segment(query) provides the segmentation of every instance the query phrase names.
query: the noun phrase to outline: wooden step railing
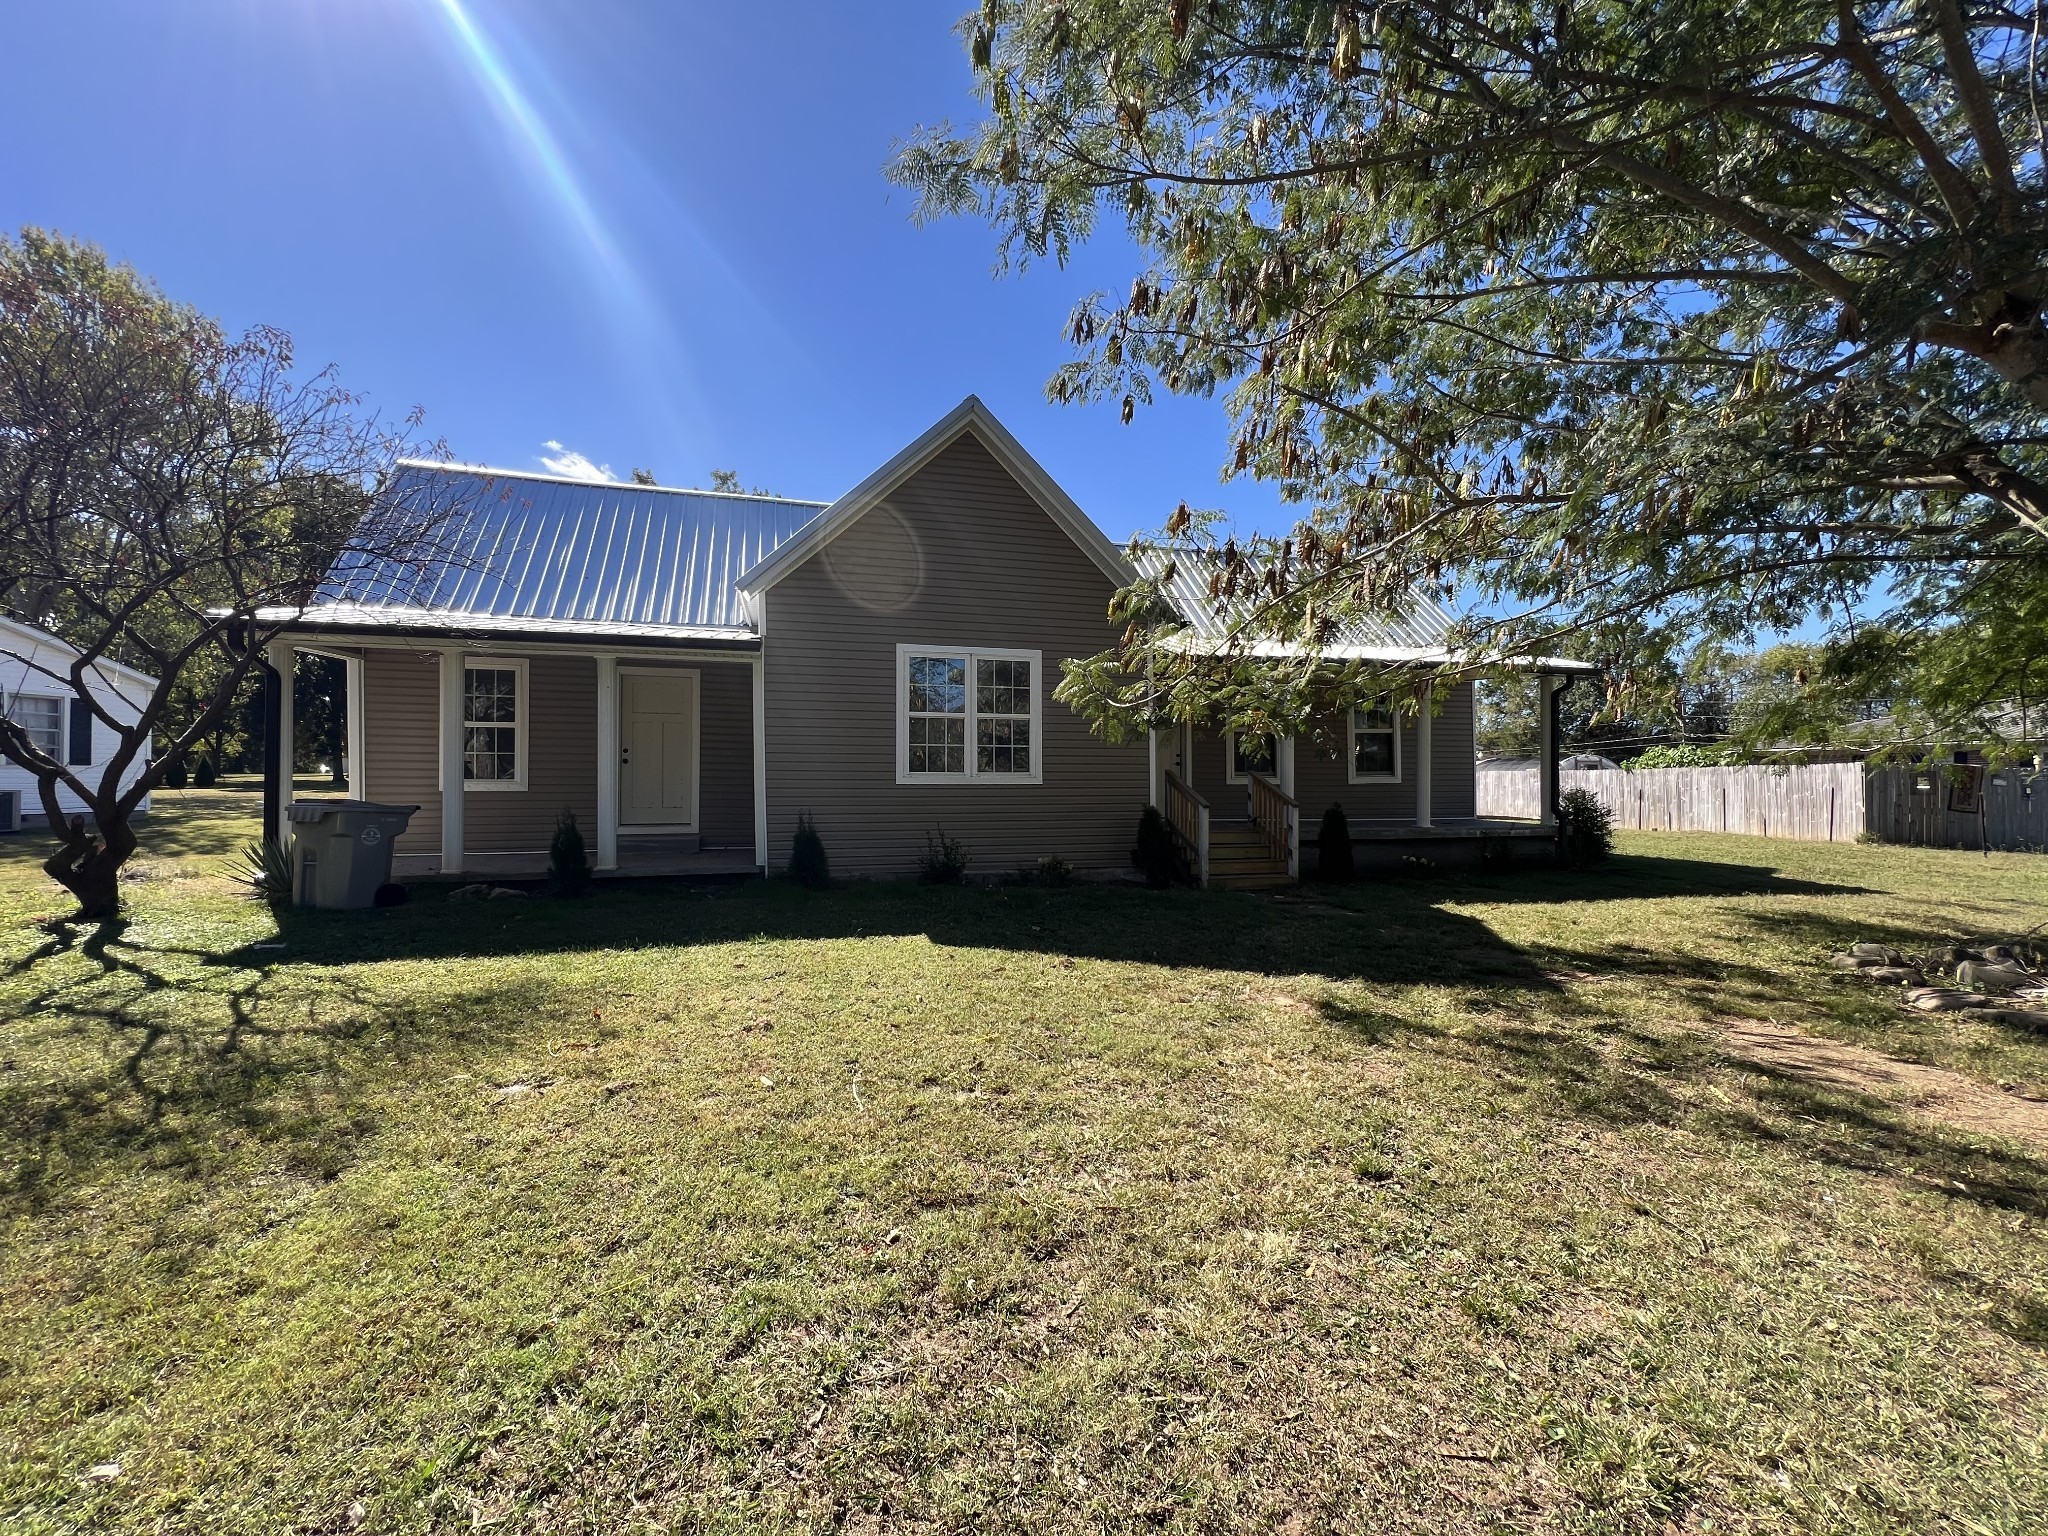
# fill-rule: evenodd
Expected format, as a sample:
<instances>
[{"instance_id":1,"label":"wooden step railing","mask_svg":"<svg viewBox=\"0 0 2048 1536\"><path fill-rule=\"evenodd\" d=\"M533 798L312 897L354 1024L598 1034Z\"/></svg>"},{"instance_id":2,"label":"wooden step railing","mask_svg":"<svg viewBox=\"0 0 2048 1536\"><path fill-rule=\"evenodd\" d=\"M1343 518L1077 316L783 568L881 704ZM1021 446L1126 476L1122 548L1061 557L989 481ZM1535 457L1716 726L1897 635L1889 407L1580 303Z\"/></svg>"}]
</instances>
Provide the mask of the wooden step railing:
<instances>
[{"instance_id":1,"label":"wooden step railing","mask_svg":"<svg viewBox=\"0 0 2048 1536\"><path fill-rule=\"evenodd\" d=\"M1169 768L1164 772L1165 790L1165 816L1174 838L1196 879L1198 886L1206 887L1209 881L1210 809L1206 800Z\"/></svg>"},{"instance_id":2,"label":"wooden step railing","mask_svg":"<svg viewBox=\"0 0 2048 1536\"><path fill-rule=\"evenodd\" d=\"M1274 780L1254 772L1248 776L1247 795L1249 820L1274 861L1285 866L1289 879L1299 879L1299 808L1297 802L1283 791Z\"/></svg>"}]
</instances>

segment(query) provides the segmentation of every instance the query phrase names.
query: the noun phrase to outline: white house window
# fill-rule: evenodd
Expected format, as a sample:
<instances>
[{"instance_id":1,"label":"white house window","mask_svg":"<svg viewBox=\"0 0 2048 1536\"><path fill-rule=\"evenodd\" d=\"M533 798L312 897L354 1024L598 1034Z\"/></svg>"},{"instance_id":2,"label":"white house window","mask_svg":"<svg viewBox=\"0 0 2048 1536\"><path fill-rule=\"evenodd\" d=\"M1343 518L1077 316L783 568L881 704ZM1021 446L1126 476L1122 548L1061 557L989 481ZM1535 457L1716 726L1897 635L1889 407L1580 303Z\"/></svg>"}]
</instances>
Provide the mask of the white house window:
<instances>
[{"instance_id":1,"label":"white house window","mask_svg":"<svg viewBox=\"0 0 2048 1536\"><path fill-rule=\"evenodd\" d=\"M1349 780L1353 783L1400 782L1401 776L1399 719L1392 711L1378 709L1353 709L1350 718Z\"/></svg>"},{"instance_id":2,"label":"white house window","mask_svg":"<svg viewBox=\"0 0 2048 1536\"><path fill-rule=\"evenodd\" d=\"M1277 737L1271 734L1257 735L1232 731L1227 733L1226 748L1226 781L1233 784L1246 783L1252 774L1272 778L1277 772Z\"/></svg>"},{"instance_id":3,"label":"white house window","mask_svg":"<svg viewBox=\"0 0 2048 1536\"><path fill-rule=\"evenodd\" d=\"M62 746L62 701L54 697L14 694L6 699L6 717L20 727L37 749L53 759L60 758Z\"/></svg>"},{"instance_id":4,"label":"white house window","mask_svg":"<svg viewBox=\"0 0 2048 1536\"><path fill-rule=\"evenodd\" d=\"M523 662L515 660L475 660L465 665L463 705L464 777L467 787L514 789L525 787L526 670Z\"/></svg>"},{"instance_id":5,"label":"white house window","mask_svg":"<svg viewBox=\"0 0 2048 1536\"><path fill-rule=\"evenodd\" d=\"M1041 654L1034 651L898 646L898 783L949 781L997 783L1039 783L1040 778Z\"/></svg>"}]
</instances>

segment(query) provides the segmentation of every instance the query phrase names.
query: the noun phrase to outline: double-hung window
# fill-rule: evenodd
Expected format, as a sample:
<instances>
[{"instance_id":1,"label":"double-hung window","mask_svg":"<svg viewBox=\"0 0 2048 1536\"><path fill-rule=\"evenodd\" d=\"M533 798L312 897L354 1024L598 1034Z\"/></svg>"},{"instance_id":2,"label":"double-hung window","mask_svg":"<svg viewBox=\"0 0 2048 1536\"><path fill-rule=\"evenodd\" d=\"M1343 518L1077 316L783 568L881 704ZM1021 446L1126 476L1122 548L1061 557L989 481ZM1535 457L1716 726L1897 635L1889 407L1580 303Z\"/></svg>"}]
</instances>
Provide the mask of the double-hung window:
<instances>
[{"instance_id":1,"label":"double-hung window","mask_svg":"<svg viewBox=\"0 0 2048 1536\"><path fill-rule=\"evenodd\" d=\"M6 696L5 716L22 730L39 751L53 759L59 759L62 748L62 701L56 697L14 694Z\"/></svg>"},{"instance_id":2,"label":"double-hung window","mask_svg":"<svg viewBox=\"0 0 2048 1536\"><path fill-rule=\"evenodd\" d=\"M1356 708L1350 712L1348 774L1350 783L1401 782L1400 728L1398 716L1389 710Z\"/></svg>"},{"instance_id":3,"label":"double-hung window","mask_svg":"<svg viewBox=\"0 0 2048 1536\"><path fill-rule=\"evenodd\" d=\"M503 660L478 658L465 663L462 712L465 787L472 789L521 789L525 787L527 686L525 662L514 659Z\"/></svg>"},{"instance_id":4,"label":"double-hung window","mask_svg":"<svg viewBox=\"0 0 2048 1536\"><path fill-rule=\"evenodd\" d=\"M897 649L898 730L897 779L899 783L946 781L1018 784L1041 782L1042 665L1040 652L901 645Z\"/></svg>"}]
</instances>

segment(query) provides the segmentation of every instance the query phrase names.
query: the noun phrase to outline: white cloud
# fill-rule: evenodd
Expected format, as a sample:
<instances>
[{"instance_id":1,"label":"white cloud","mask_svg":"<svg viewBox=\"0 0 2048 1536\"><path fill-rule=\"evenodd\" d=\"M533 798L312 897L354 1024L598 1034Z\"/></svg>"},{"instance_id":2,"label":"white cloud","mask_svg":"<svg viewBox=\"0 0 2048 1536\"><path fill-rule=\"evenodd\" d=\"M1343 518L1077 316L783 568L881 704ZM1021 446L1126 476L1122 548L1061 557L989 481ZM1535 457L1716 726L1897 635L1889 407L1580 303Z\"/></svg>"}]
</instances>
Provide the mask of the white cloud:
<instances>
[{"instance_id":1,"label":"white cloud","mask_svg":"<svg viewBox=\"0 0 2048 1536\"><path fill-rule=\"evenodd\" d=\"M548 472L562 477L595 482L605 482L614 479L610 467L595 463L582 453L566 447L557 440L546 440L542 446L548 451L539 456L539 460Z\"/></svg>"}]
</instances>

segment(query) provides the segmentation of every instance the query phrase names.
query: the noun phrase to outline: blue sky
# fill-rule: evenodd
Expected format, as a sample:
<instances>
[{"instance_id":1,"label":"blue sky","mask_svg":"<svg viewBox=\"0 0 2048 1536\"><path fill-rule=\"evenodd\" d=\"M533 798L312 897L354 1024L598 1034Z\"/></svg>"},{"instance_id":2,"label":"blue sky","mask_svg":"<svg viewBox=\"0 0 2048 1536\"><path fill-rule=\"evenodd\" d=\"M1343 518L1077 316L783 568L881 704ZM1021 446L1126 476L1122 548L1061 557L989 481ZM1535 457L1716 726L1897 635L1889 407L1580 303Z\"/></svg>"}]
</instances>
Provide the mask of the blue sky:
<instances>
[{"instance_id":1,"label":"blue sky","mask_svg":"<svg viewBox=\"0 0 2048 1536\"><path fill-rule=\"evenodd\" d=\"M1118 232L1102 234L1071 268L995 278L993 232L976 222L914 227L908 197L882 177L892 142L922 123L972 118L966 61L952 28L967 0L749 4L515 0L68 0L12 8L10 90L0 94L0 226L40 225L94 241L233 326L272 323L293 333L302 366L330 364L385 411L424 408L427 428L463 459L536 469L552 443L623 475L642 464L670 484L705 484L714 465L785 495L833 497L969 393L979 393L1114 538L1159 524L1179 499L1228 509L1247 528L1290 522L1267 487L1218 481L1226 423L1215 402L1166 402L1123 428L1113 406L1053 407L1043 397L1071 302L1093 288L1127 286L1134 260Z\"/></svg>"}]
</instances>

